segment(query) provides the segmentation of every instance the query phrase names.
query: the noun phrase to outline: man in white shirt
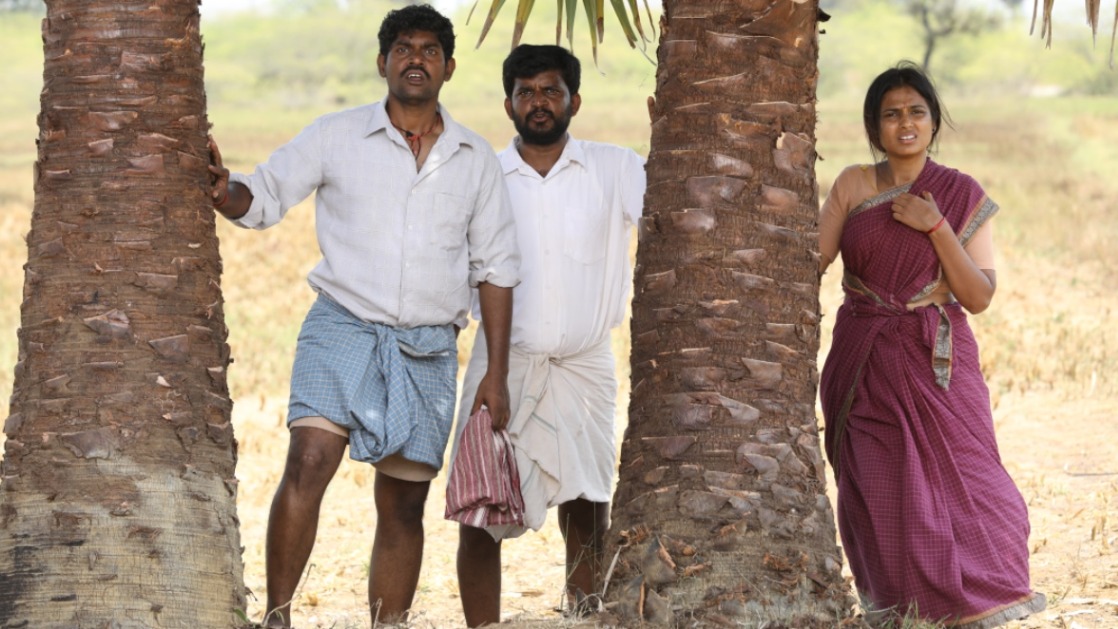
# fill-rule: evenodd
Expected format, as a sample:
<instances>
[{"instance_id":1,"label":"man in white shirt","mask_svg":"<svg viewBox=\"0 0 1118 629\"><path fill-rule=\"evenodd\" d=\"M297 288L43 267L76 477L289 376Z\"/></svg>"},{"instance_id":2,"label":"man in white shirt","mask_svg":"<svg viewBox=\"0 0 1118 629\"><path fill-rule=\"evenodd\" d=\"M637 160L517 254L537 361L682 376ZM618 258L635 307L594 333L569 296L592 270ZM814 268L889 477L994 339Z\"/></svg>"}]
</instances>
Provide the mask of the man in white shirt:
<instances>
[{"instance_id":1,"label":"man in white shirt","mask_svg":"<svg viewBox=\"0 0 1118 629\"><path fill-rule=\"evenodd\" d=\"M508 427L515 448L528 527L537 530L543 525L549 507L556 506L565 543L568 602L576 612L586 597L602 591L598 579L616 458L614 420L617 389L610 333L624 319L631 283L629 252L632 228L642 213L645 178L643 160L633 151L616 146L573 139L566 131L579 106L580 62L563 47L521 45L504 62L505 109L519 134L499 156L512 202L522 257L521 282L514 290L509 376L512 415ZM500 621L500 539L521 535L527 529L509 526L480 529L461 524L457 568L466 622L471 627ZM467 402L487 371L486 335L478 335L464 381L462 399ZM466 422L470 406L464 403L459 410L459 431Z\"/></svg>"},{"instance_id":2,"label":"man in white shirt","mask_svg":"<svg viewBox=\"0 0 1118 629\"><path fill-rule=\"evenodd\" d=\"M242 227L262 229L279 222L288 210L315 192L316 228L322 259L307 279L319 296L302 326L293 369L289 410L290 441L284 474L271 507L267 538L267 626L289 627L291 600L314 543L320 503L348 445L351 457L375 465L376 527L369 574L369 603L381 623L405 620L416 590L423 548L423 510L430 482L440 467L453 420L457 363L455 334L466 322L471 286L478 288L492 362L468 407L487 406L497 422L508 422L507 360L512 290L517 283L519 260L510 206L498 163L486 141L455 122L438 102L439 90L454 72L454 33L450 21L426 4L389 12L380 26L378 67L389 88L384 101L320 117L249 175L229 175L213 142L214 208Z\"/></svg>"}]
</instances>

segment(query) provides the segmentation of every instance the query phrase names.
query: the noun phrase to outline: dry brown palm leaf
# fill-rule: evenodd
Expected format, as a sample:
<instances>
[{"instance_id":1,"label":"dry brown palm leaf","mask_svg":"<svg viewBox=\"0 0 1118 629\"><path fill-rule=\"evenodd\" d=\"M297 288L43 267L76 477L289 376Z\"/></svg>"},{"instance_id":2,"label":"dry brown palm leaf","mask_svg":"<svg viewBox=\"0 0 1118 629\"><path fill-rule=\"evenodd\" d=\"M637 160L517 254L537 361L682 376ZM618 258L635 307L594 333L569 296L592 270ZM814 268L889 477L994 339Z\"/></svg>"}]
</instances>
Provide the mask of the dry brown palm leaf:
<instances>
[{"instance_id":1,"label":"dry brown palm leaf","mask_svg":"<svg viewBox=\"0 0 1118 629\"><path fill-rule=\"evenodd\" d=\"M1044 0L1042 12L1042 22L1040 35L1046 42L1046 47L1051 48L1053 35L1053 24L1052 13L1054 5L1054 0ZM1101 8L1101 0L1085 0L1085 11L1088 24L1092 32L1092 38L1096 40L1099 22L1099 15ZM1116 4L1114 22L1112 31L1109 60L1110 68L1114 68L1114 59L1115 41L1118 37L1118 6ZM1038 12L1039 0L1034 0L1034 7L1029 31L1030 35L1034 34Z\"/></svg>"},{"instance_id":2,"label":"dry brown palm leaf","mask_svg":"<svg viewBox=\"0 0 1118 629\"><path fill-rule=\"evenodd\" d=\"M1112 70L1114 69L1114 62L1115 40L1118 39L1118 3L1116 3L1114 20L1112 28L1112 39L1110 49L1109 65Z\"/></svg>"},{"instance_id":3,"label":"dry brown palm leaf","mask_svg":"<svg viewBox=\"0 0 1118 629\"><path fill-rule=\"evenodd\" d=\"M1054 0L1044 0L1042 12L1042 21L1040 37L1046 39L1046 47L1051 47L1052 37L1052 12L1054 4ZM1034 0L1034 8L1029 32L1031 36L1034 33L1035 29L1039 0Z\"/></svg>"},{"instance_id":4,"label":"dry brown palm leaf","mask_svg":"<svg viewBox=\"0 0 1118 629\"><path fill-rule=\"evenodd\" d=\"M1093 40L1097 40L1097 35L1099 19L1099 15L1101 4L1101 0L1086 0L1086 6L1087 20L1092 32L1092 36Z\"/></svg>"}]
</instances>

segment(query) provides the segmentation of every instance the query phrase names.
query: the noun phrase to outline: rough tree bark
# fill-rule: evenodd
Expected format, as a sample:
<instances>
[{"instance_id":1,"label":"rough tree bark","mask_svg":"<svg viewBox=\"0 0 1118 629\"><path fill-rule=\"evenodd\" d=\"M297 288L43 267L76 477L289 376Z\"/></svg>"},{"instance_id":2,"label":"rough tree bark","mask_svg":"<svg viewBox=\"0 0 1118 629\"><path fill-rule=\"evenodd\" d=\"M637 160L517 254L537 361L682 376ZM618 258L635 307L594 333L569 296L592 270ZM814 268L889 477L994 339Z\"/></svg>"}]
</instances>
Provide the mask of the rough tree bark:
<instances>
[{"instance_id":1,"label":"rough tree bark","mask_svg":"<svg viewBox=\"0 0 1118 629\"><path fill-rule=\"evenodd\" d=\"M609 588L624 617L666 624L693 619L760 626L833 626L851 613L850 592L843 581L814 410L820 323L816 250L817 190L814 176L817 60L817 2L788 0L664 1L644 217L641 221L632 317L632 389L629 426L623 443L607 563L620 550Z\"/></svg>"},{"instance_id":2,"label":"rough tree bark","mask_svg":"<svg viewBox=\"0 0 1118 629\"><path fill-rule=\"evenodd\" d=\"M231 627L238 623L235 611L245 606L236 504L235 452L226 379L229 358L219 282L221 268L208 189L205 98L197 0L48 0L43 32L45 58L33 210L19 336L19 352L0 483L0 627Z\"/></svg>"}]
</instances>

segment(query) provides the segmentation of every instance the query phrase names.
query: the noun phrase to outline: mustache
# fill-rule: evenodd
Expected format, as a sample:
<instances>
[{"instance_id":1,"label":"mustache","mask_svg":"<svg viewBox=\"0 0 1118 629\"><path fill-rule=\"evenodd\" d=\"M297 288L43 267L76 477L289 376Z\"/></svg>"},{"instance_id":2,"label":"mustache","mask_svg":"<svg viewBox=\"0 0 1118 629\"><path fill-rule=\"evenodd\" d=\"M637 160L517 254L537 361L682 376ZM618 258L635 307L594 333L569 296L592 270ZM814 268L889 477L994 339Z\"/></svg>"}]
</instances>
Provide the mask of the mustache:
<instances>
[{"instance_id":1,"label":"mustache","mask_svg":"<svg viewBox=\"0 0 1118 629\"><path fill-rule=\"evenodd\" d=\"M526 119L540 113L544 114L554 120L555 116L553 112L543 108L536 108L527 113Z\"/></svg>"},{"instance_id":2,"label":"mustache","mask_svg":"<svg viewBox=\"0 0 1118 629\"><path fill-rule=\"evenodd\" d=\"M401 78L412 72L417 72L421 73L424 77L429 79L430 75L426 72L424 68L416 66L405 68L405 70L400 74Z\"/></svg>"}]
</instances>

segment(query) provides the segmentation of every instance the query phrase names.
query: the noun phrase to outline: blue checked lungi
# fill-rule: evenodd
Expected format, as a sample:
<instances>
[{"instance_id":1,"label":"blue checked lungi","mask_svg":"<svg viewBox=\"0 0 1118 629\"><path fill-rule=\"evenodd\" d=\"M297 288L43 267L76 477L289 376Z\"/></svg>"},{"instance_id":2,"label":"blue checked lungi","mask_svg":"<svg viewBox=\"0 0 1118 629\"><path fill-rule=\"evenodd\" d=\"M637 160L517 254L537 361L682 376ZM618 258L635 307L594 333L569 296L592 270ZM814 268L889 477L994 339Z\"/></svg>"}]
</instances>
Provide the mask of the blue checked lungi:
<instances>
[{"instance_id":1,"label":"blue checked lungi","mask_svg":"<svg viewBox=\"0 0 1118 629\"><path fill-rule=\"evenodd\" d=\"M308 313L299 335L291 382L288 422L305 417L320 416L349 430L350 457L355 460L373 463L393 454L440 469L454 416L457 363L456 336L452 325L400 329L360 320L324 295L320 295Z\"/></svg>"}]
</instances>

